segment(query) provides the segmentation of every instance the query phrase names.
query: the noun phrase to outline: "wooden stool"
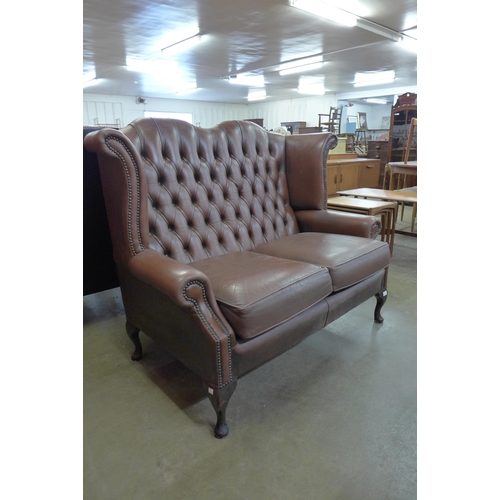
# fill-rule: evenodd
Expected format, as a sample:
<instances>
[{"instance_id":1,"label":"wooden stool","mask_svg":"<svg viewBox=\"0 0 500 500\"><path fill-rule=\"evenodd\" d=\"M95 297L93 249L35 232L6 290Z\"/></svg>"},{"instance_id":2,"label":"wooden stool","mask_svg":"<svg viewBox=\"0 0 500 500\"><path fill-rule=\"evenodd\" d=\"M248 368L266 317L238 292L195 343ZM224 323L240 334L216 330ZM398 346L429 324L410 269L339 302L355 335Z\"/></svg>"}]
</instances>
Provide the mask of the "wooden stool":
<instances>
[{"instance_id":1,"label":"wooden stool","mask_svg":"<svg viewBox=\"0 0 500 500\"><path fill-rule=\"evenodd\" d=\"M389 245L391 256L393 252L394 238L398 204L397 202L391 202L358 198L353 198L341 196L328 198L327 207L328 209L375 216L379 215L382 223L381 240L386 241Z\"/></svg>"}]
</instances>

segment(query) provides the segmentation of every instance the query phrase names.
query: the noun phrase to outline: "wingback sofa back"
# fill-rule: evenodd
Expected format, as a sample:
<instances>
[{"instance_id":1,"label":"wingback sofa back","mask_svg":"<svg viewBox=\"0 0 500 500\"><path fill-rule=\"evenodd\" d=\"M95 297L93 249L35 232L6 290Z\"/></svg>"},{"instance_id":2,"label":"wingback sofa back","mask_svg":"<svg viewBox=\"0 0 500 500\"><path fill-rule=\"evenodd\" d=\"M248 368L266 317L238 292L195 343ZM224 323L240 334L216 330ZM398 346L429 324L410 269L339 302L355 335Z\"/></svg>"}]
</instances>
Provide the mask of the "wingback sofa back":
<instances>
[{"instance_id":1,"label":"wingback sofa back","mask_svg":"<svg viewBox=\"0 0 500 500\"><path fill-rule=\"evenodd\" d=\"M337 137L331 133L284 136L267 131L252 122L228 121L206 130L178 120L145 118L136 120L121 130L103 129L87 135L83 143L88 149L97 153L105 202L127 321L126 329L136 348L131 358L138 361L143 355L138 331L145 332L200 376L217 414L216 437L224 437L228 431L225 414L227 404L239 377L277 356L371 297L376 296L375 321L383 321L380 311L385 301L389 253L388 244L375 240L381 225L377 218L327 211L326 162L328 151L336 145Z\"/></svg>"},{"instance_id":2,"label":"wingback sofa back","mask_svg":"<svg viewBox=\"0 0 500 500\"><path fill-rule=\"evenodd\" d=\"M300 232L294 210L317 210L326 207L326 174L309 168L310 163L325 162L328 151L336 145L336 136L323 133L323 140L318 142L316 137L284 136L268 132L251 122L241 121L225 122L211 129L196 128L184 121L143 119L128 126L122 130L125 137L118 138L110 130L103 140L106 148L116 153L115 161L121 171L123 155L127 154L132 162L132 169L125 168L122 173L126 178L127 192L116 193L118 186L106 186L105 193L111 190L113 199L119 194L123 201L136 193L136 197L127 201L127 227L121 227L121 248L116 248L118 260L127 259L129 255L150 248L181 262L187 263L233 251L250 250L261 243ZM116 232L115 219L123 220L121 213L113 214L112 231ZM103 183L116 181L107 181L107 175L103 174Z\"/></svg>"}]
</instances>

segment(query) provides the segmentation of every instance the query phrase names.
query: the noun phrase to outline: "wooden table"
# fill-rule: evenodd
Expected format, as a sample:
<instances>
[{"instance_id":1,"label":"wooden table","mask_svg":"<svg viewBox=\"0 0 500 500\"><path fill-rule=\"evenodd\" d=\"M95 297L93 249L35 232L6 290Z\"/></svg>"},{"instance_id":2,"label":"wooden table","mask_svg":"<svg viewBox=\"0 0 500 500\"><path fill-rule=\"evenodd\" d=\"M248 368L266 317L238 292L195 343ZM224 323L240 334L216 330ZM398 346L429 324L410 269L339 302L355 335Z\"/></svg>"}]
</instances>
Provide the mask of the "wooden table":
<instances>
[{"instance_id":1,"label":"wooden table","mask_svg":"<svg viewBox=\"0 0 500 500\"><path fill-rule=\"evenodd\" d=\"M393 190L393 175L412 175L417 176L417 161L408 161L407 163L403 162L391 162L386 164L384 172L384 181L383 186L385 186L386 176L389 175L389 190Z\"/></svg>"},{"instance_id":2,"label":"wooden table","mask_svg":"<svg viewBox=\"0 0 500 500\"><path fill-rule=\"evenodd\" d=\"M414 226L417 208L417 192L411 191L397 191L380 189L366 188L359 188L355 189L347 190L337 192L338 195L383 200L392 201L400 203L411 203L413 208L412 210L411 227L411 233L400 231L395 231L405 234L417 235L414 232Z\"/></svg>"},{"instance_id":3,"label":"wooden table","mask_svg":"<svg viewBox=\"0 0 500 500\"><path fill-rule=\"evenodd\" d=\"M327 205L327 209L356 213L375 216L380 215L382 224L381 237L382 241L386 241L389 245L390 251L392 256L393 251L395 228L398 206L398 202L392 202L358 198L353 198L341 196L336 196L328 198Z\"/></svg>"}]
</instances>

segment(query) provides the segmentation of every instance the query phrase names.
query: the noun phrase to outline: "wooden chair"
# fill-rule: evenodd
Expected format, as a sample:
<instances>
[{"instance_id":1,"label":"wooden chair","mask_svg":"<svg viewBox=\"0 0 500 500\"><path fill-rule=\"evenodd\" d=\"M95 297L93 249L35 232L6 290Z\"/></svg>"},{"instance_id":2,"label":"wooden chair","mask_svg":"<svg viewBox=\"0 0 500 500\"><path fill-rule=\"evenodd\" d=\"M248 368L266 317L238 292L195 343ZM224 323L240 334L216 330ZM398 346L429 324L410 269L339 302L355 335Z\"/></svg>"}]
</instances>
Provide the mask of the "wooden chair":
<instances>
[{"instance_id":1,"label":"wooden chair","mask_svg":"<svg viewBox=\"0 0 500 500\"><path fill-rule=\"evenodd\" d=\"M318 120L318 126L328 131L336 134L340 134L340 128L342 111L342 107L338 108L334 107L330 107L330 111L329 114L318 114L319 119ZM328 117L328 121L324 122L321 120L325 119L322 117Z\"/></svg>"},{"instance_id":2,"label":"wooden chair","mask_svg":"<svg viewBox=\"0 0 500 500\"><path fill-rule=\"evenodd\" d=\"M411 120L408 138L407 146L405 150L404 159L404 160L405 165L408 161L412 143L413 141L414 130L417 125L417 118L413 117Z\"/></svg>"},{"instance_id":3,"label":"wooden chair","mask_svg":"<svg viewBox=\"0 0 500 500\"><path fill-rule=\"evenodd\" d=\"M413 140L414 130L417 125L417 118L412 118L411 120L408 138L407 144L404 155L404 163L407 164L409 158L411 147ZM413 206L411 221L411 232L413 232L416 215L417 207L416 203ZM406 204L402 203L401 214L401 220L403 220L404 210ZM404 177L404 188L406 188L406 174Z\"/></svg>"}]
</instances>

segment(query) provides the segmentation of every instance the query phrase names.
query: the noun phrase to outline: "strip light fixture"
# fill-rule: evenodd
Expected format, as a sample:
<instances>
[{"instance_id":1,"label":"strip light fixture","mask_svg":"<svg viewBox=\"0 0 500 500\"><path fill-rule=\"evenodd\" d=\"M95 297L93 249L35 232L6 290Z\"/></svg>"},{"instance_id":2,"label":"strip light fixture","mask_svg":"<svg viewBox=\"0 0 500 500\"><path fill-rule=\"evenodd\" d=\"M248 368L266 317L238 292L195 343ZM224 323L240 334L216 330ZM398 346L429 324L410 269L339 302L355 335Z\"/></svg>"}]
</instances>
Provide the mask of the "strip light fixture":
<instances>
[{"instance_id":1,"label":"strip light fixture","mask_svg":"<svg viewBox=\"0 0 500 500\"><path fill-rule=\"evenodd\" d=\"M350 12L333 6L326 0L288 0L288 5L296 8L342 25L352 27L356 26L363 29L367 30L394 41L399 42L403 41L404 37L399 33L386 27Z\"/></svg>"},{"instance_id":2,"label":"strip light fixture","mask_svg":"<svg viewBox=\"0 0 500 500\"><path fill-rule=\"evenodd\" d=\"M356 73L354 83L353 82L354 87L359 87L376 85L393 83L395 79L395 73L392 69L388 71L374 72L360 73Z\"/></svg>"},{"instance_id":3,"label":"strip light fixture","mask_svg":"<svg viewBox=\"0 0 500 500\"><path fill-rule=\"evenodd\" d=\"M342 25L352 27L357 25L357 16L344 10L333 6L322 0L288 0L289 5L296 8L319 16Z\"/></svg>"},{"instance_id":4,"label":"strip light fixture","mask_svg":"<svg viewBox=\"0 0 500 500\"><path fill-rule=\"evenodd\" d=\"M324 95L325 93L324 83L304 83L300 82L297 91L302 94L317 95Z\"/></svg>"},{"instance_id":5,"label":"strip light fixture","mask_svg":"<svg viewBox=\"0 0 500 500\"><path fill-rule=\"evenodd\" d=\"M248 101L254 101L266 99L267 95L265 89L259 89L255 90L249 90L247 98Z\"/></svg>"},{"instance_id":6,"label":"strip light fixture","mask_svg":"<svg viewBox=\"0 0 500 500\"><path fill-rule=\"evenodd\" d=\"M323 67L323 56L315 56L296 61L285 63L280 65L279 70L279 75L283 76L301 72L309 71Z\"/></svg>"},{"instance_id":7,"label":"strip light fixture","mask_svg":"<svg viewBox=\"0 0 500 500\"><path fill-rule=\"evenodd\" d=\"M389 103L387 101L383 99L373 98L368 98L364 100L368 103L378 104L382 104L384 105Z\"/></svg>"}]
</instances>

